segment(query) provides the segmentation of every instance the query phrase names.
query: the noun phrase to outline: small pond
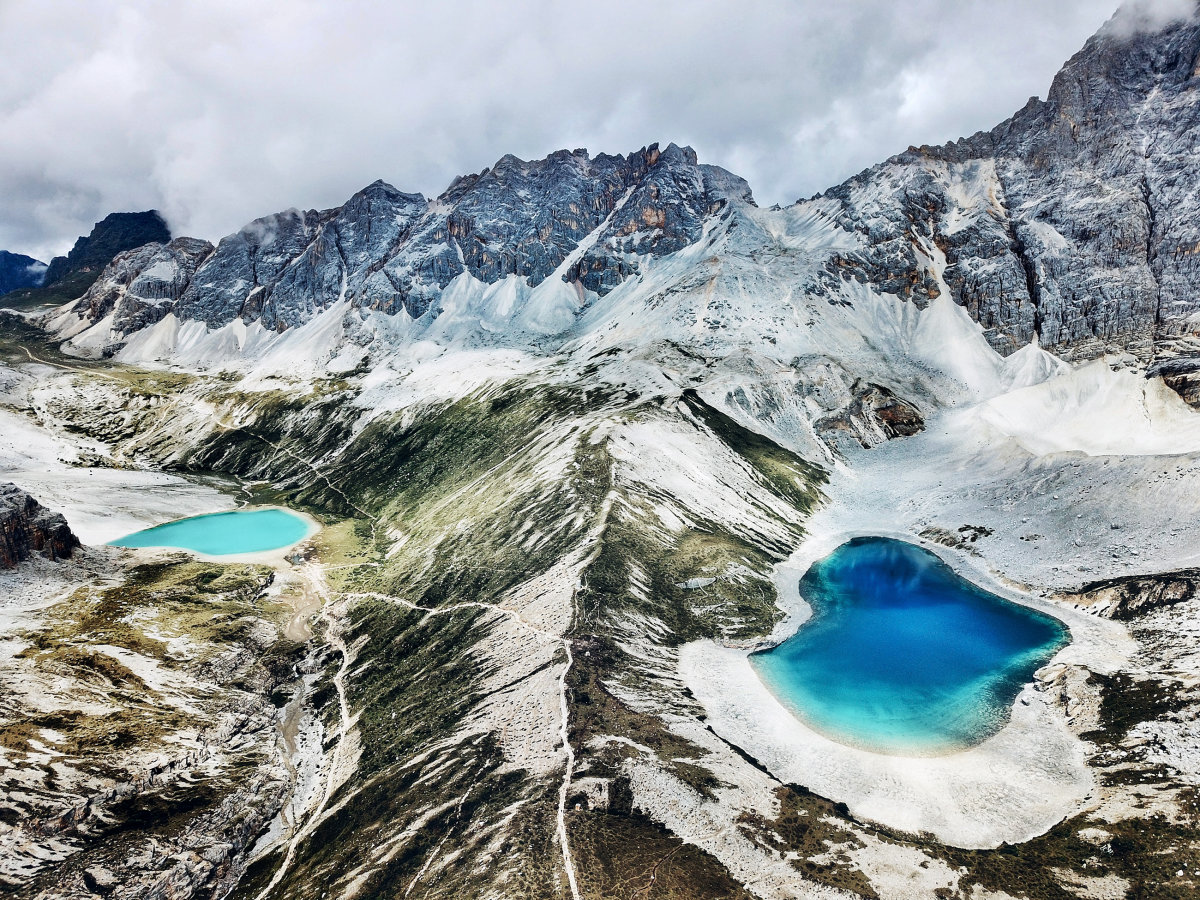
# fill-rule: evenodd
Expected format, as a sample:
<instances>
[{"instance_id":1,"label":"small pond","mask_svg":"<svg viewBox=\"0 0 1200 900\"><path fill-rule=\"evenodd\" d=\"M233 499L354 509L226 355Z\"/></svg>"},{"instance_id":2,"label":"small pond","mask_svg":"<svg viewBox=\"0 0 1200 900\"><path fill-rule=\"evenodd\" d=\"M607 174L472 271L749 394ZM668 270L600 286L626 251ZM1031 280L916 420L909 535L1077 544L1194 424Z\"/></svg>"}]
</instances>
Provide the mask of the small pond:
<instances>
[{"instance_id":1,"label":"small pond","mask_svg":"<svg viewBox=\"0 0 1200 900\"><path fill-rule=\"evenodd\" d=\"M140 531L111 542L115 546L134 548L151 547L168 547L179 548L210 556L222 556L264 552L288 547L308 537L312 531L310 521L285 509L271 507L224 512L179 519Z\"/></svg>"}]
</instances>

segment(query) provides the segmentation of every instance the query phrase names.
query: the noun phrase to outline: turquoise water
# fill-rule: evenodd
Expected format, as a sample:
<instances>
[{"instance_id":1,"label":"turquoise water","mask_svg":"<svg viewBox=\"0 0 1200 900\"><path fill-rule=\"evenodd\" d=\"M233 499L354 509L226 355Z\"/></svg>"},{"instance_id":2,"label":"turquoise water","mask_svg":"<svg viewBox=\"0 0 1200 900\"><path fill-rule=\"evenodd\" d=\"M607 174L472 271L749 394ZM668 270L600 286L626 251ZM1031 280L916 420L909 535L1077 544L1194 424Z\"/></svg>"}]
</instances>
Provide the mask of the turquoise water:
<instances>
[{"instance_id":1,"label":"turquoise water","mask_svg":"<svg viewBox=\"0 0 1200 900\"><path fill-rule=\"evenodd\" d=\"M813 607L813 616L793 636L773 649L753 654L751 660L764 684L804 723L833 740L875 751L904 755L925 755L948 752L977 744L1003 727L1020 689L1069 639L1068 629L1052 616L1003 600L960 577L932 553L906 542L882 538L855 538L809 568L800 584L801 595Z\"/></svg>"},{"instance_id":2,"label":"turquoise water","mask_svg":"<svg viewBox=\"0 0 1200 900\"><path fill-rule=\"evenodd\" d=\"M287 547L305 538L309 533L309 523L298 515L282 509L268 508L225 512L180 519L134 533L110 543L116 546L135 548L144 547L174 547L214 556L261 552Z\"/></svg>"}]
</instances>

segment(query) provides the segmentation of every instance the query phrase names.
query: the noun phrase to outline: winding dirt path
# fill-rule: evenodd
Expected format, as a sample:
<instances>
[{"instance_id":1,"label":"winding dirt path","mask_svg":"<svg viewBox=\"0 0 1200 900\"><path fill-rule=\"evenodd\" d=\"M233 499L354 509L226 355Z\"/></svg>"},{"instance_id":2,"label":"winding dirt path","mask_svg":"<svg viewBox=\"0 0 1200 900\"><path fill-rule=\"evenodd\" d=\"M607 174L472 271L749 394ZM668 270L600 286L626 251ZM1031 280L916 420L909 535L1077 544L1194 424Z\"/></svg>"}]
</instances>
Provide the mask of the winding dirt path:
<instances>
[{"instance_id":1,"label":"winding dirt path","mask_svg":"<svg viewBox=\"0 0 1200 900\"><path fill-rule=\"evenodd\" d=\"M331 611L330 593L321 565L314 563L304 567L305 597L285 627L285 635L294 640L308 640L313 634L308 620L318 608L327 624L325 638L342 655L342 662L333 681L338 696L340 721L337 741L327 768L325 787L321 801L291 838L283 861L256 900L263 900L280 882L294 860L299 845L312 834L321 822L333 794L350 775L346 770L340 780L338 774L354 765L347 756L350 733L355 721L348 704L345 681L353 657L340 635L338 621ZM570 636L535 627L512 608L484 602L465 602L439 607L425 607L400 598L373 592L340 593L337 602L368 598L394 603L430 614L441 614L468 609L482 609L502 613L523 628L550 642L560 644L567 660L558 681L560 717L559 735L564 759L563 778L559 789L556 830L572 900L581 900L565 818L567 797L575 766L575 754L569 738L569 706L567 680L574 663ZM314 463L242 425L217 418L219 426L239 429L303 464L351 507L371 522L373 540L378 532L380 520L355 504ZM611 492L603 501L596 523L584 540L584 547L592 543L595 547L581 565L581 572L599 551L601 537L606 527L614 496ZM568 632L576 617L575 595L582 585L576 583L571 599L572 607ZM409 892L432 862L432 856L409 886Z\"/></svg>"},{"instance_id":2,"label":"winding dirt path","mask_svg":"<svg viewBox=\"0 0 1200 900\"><path fill-rule=\"evenodd\" d=\"M321 799L304 823L290 838L284 858L267 885L257 896L256 900L262 900L277 886L292 864L298 848L320 825L334 793L346 781L353 769L355 750L349 736L356 720L351 713L346 692L346 678L353 656L340 634L338 619L332 614L329 602L329 594L319 564L309 564L299 570L308 580L312 590L321 602L321 618L327 622L325 638L341 655L342 661L332 681L338 698L339 720L337 739L326 768L326 777Z\"/></svg>"}]
</instances>

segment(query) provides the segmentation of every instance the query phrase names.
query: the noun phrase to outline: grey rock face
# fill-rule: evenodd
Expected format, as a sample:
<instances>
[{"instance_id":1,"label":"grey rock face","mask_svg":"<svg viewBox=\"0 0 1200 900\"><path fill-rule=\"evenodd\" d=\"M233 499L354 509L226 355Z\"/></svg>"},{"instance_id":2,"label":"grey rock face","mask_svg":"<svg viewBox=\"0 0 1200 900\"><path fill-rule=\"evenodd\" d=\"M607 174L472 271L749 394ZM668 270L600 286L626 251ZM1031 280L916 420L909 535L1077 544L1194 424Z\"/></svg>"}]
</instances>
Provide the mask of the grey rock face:
<instances>
[{"instance_id":1,"label":"grey rock face","mask_svg":"<svg viewBox=\"0 0 1200 900\"><path fill-rule=\"evenodd\" d=\"M850 436L866 449L897 437L913 436L925 428L924 418L916 407L885 386L859 381L851 385L852 399L842 410L816 421L816 430L827 438L843 434Z\"/></svg>"},{"instance_id":2,"label":"grey rock face","mask_svg":"<svg viewBox=\"0 0 1200 900\"><path fill-rule=\"evenodd\" d=\"M859 235L866 249L860 253L832 255L826 267L828 274L867 282L883 292L897 294L923 307L945 289L984 326L993 345L1006 354L1029 341L1036 330L1036 309L1030 298L1030 278L1007 212L1004 189L996 173L995 161L987 157L957 161L938 158L933 151L914 151L858 176L824 195L842 201L841 226Z\"/></svg>"},{"instance_id":3,"label":"grey rock face","mask_svg":"<svg viewBox=\"0 0 1200 900\"><path fill-rule=\"evenodd\" d=\"M61 514L51 512L43 507L32 497L11 483L0 483L0 568L13 568L36 552L52 560L69 558L80 543Z\"/></svg>"},{"instance_id":4,"label":"grey rock face","mask_svg":"<svg viewBox=\"0 0 1200 900\"><path fill-rule=\"evenodd\" d=\"M86 317L96 322L117 304L117 295L171 301L134 304L113 323L126 334L170 312L215 328L239 318L279 331L299 325L337 302L418 318L436 314L436 302L447 283L465 272L487 284L515 275L535 287L557 270L583 239L604 226L588 253L561 276L601 295L638 270L638 259L667 255L697 240L705 218L722 208L731 192L744 202L753 202L746 183L714 167L700 166L691 148L652 146L623 157L564 150L530 163L508 155L482 173L457 179L435 202L376 181L336 210L299 212L295 209L257 220L221 241L210 255L184 250L173 241L170 261L148 249L115 260L86 301ZM146 296L132 282L143 271L165 272L171 266L171 285Z\"/></svg>"},{"instance_id":5,"label":"grey rock face","mask_svg":"<svg viewBox=\"0 0 1200 900\"><path fill-rule=\"evenodd\" d=\"M182 318L202 321L211 327L218 327L240 317L248 321L260 317L268 307L270 294L285 269L317 240L319 227L331 218L332 213L303 212L293 209L255 220L236 233L222 239L207 262L194 276L177 305L177 314ZM268 327L275 327L277 322L271 321Z\"/></svg>"},{"instance_id":6,"label":"grey rock face","mask_svg":"<svg viewBox=\"0 0 1200 900\"><path fill-rule=\"evenodd\" d=\"M555 269L584 236L590 233L610 214L632 181L644 173L647 163L636 154L626 157L601 155L592 161L584 151L559 152L538 163L527 163L508 155L478 176L460 180L441 198L454 204L455 209L447 218L447 234L461 248L464 268L481 281L490 283L511 274L524 276L532 286L540 283Z\"/></svg>"},{"instance_id":7,"label":"grey rock face","mask_svg":"<svg viewBox=\"0 0 1200 900\"><path fill-rule=\"evenodd\" d=\"M1090 39L1057 75L1045 101L1035 99L996 129L944 147L913 149L855 177L827 194L843 202L842 226L865 236L869 247L862 253L830 259L829 272L865 280L920 303L943 290L935 274L944 255L944 287L986 328L993 346L1006 353L1037 336L1043 346L1083 357L1117 346L1148 357L1197 332L1196 251L1200 246L1200 197L1195 176L1200 117L1198 66L1200 24L1195 19L1174 23L1160 32L1126 34L1119 18Z\"/></svg>"},{"instance_id":8,"label":"grey rock face","mask_svg":"<svg viewBox=\"0 0 1200 900\"><path fill-rule=\"evenodd\" d=\"M85 885L91 892L98 894L110 894L120 883L112 871L100 866L92 866L83 870L83 878Z\"/></svg>"},{"instance_id":9,"label":"grey rock face","mask_svg":"<svg viewBox=\"0 0 1200 900\"><path fill-rule=\"evenodd\" d=\"M81 307L86 307L88 317L95 322L114 314L114 328L125 333L130 333L158 321L175 308L200 263L212 253L214 247L208 242L192 238L178 238L167 244L153 243L119 254L80 300Z\"/></svg>"},{"instance_id":10,"label":"grey rock face","mask_svg":"<svg viewBox=\"0 0 1200 900\"><path fill-rule=\"evenodd\" d=\"M671 144L660 154L655 146L642 153L647 164L646 172L590 248L568 274L568 280L579 280L584 287L602 296L638 270L640 256L661 257L678 251L696 242L701 236L705 219L720 212L731 198L753 204L749 186L742 180L716 167L699 165L694 151Z\"/></svg>"},{"instance_id":11,"label":"grey rock face","mask_svg":"<svg viewBox=\"0 0 1200 900\"><path fill-rule=\"evenodd\" d=\"M1159 360L1147 367L1146 378L1161 377L1164 383L1173 390L1187 403L1200 410L1200 356L1178 356Z\"/></svg>"}]
</instances>

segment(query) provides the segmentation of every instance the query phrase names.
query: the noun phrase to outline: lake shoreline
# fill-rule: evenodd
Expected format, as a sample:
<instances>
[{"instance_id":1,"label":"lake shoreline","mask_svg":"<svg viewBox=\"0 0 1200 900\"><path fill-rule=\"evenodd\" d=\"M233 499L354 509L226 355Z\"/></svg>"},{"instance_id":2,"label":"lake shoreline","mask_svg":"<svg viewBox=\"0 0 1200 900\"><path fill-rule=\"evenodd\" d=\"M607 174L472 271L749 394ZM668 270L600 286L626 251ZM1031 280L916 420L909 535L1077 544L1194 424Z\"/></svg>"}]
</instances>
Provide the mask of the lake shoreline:
<instances>
[{"instance_id":1,"label":"lake shoreline","mask_svg":"<svg viewBox=\"0 0 1200 900\"><path fill-rule=\"evenodd\" d=\"M1006 725L1020 687L1070 642L1070 629L1060 617L997 595L959 574L939 556L910 541L880 536L859 536L843 542L811 566L799 584L814 613L786 640L770 649L753 649L747 656L758 677L791 713L816 732L845 745L890 755L943 756L977 746Z\"/></svg>"},{"instance_id":2,"label":"lake shoreline","mask_svg":"<svg viewBox=\"0 0 1200 900\"><path fill-rule=\"evenodd\" d=\"M809 521L809 536L773 573L780 608L786 613L766 638L727 645L705 639L681 647L677 672L705 711L707 724L722 738L753 757L782 782L799 784L822 796L845 803L855 816L901 832L930 834L946 844L967 849L982 849L1031 840L1081 808L1096 790L1085 743L1071 730L1065 712L1046 695L1041 676L1067 665L1083 665L1103 674L1120 669L1132 648L1127 631L1117 622L1102 620L1029 592L985 569L986 560L893 528L865 528L842 517L846 510L830 502ZM1053 616L1068 628L1071 641L1042 666L1017 696L1006 724L988 739L968 749L939 756L893 756L847 746L823 736L800 721L765 685L749 659L751 653L776 646L793 635L813 615L798 586L811 565L854 537L888 537L929 550L957 574L1000 598Z\"/></svg>"},{"instance_id":3,"label":"lake shoreline","mask_svg":"<svg viewBox=\"0 0 1200 900\"><path fill-rule=\"evenodd\" d=\"M219 554L207 553L184 546L169 544L158 544L135 547L112 542L108 545L119 550L138 553L145 552L156 554L166 551L184 553L201 561L228 564L264 564L278 567L288 562L288 557L295 548L316 536L323 529L321 523L309 513L274 504L244 506L191 516L180 517L143 530L149 531L189 520L236 513L275 511L285 513L303 522L305 526L304 533L295 540L275 548L237 553ZM123 540L143 532L136 532L117 540Z\"/></svg>"}]
</instances>

